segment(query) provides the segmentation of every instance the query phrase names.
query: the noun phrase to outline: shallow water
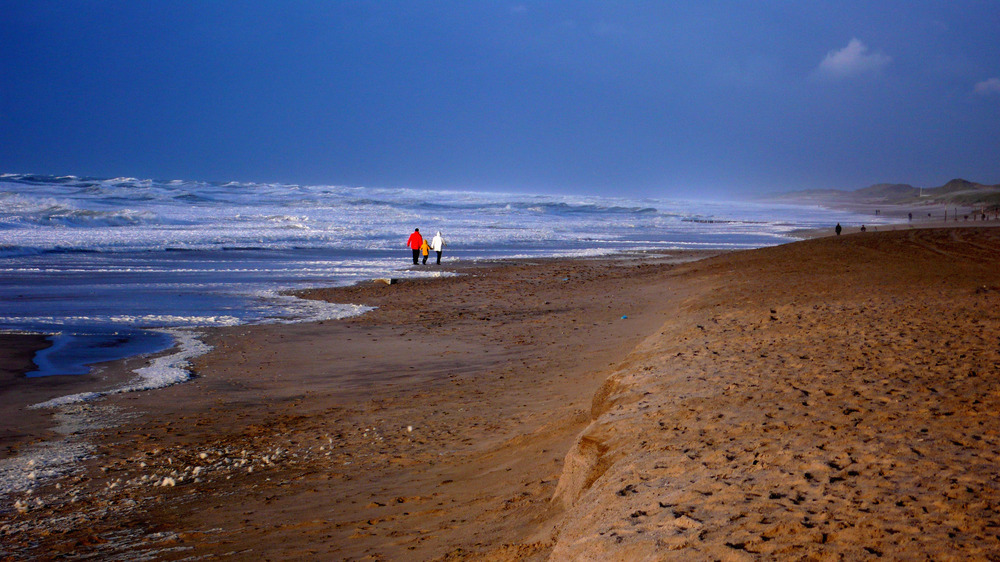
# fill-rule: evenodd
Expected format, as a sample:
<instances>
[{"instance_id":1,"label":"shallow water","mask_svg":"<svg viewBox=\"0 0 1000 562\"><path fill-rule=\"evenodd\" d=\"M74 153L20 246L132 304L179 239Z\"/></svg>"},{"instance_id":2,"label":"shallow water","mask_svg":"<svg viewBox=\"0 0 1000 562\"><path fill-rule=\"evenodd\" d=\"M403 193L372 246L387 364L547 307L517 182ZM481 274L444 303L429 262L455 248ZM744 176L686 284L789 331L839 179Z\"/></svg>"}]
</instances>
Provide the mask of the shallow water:
<instances>
[{"instance_id":1,"label":"shallow water","mask_svg":"<svg viewBox=\"0 0 1000 562\"><path fill-rule=\"evenodd\" d=\"M170 349L175 343L171 334L147 330L130 330L119 332L100 334L83 334L61 333L50 336L51 346L36 353L34 359L36 370L26 373L27 377L34 377L52 375L80 375L89 373L92 365L102 362L155 353Z\"/></svg>"}]
</instances>

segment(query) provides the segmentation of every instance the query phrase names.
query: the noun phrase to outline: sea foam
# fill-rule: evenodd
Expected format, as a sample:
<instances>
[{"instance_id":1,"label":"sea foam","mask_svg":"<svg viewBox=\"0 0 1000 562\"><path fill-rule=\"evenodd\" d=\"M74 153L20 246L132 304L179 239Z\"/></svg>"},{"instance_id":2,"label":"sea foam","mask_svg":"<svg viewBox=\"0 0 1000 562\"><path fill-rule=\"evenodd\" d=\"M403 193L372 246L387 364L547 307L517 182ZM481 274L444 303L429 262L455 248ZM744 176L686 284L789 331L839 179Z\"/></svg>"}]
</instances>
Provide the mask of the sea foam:
<instances>
[{"instance_id":1,"label":"sea foam","mask_svg":"<svg viewBox=\"0 0 1000 562\"><path fill-rule=\"evenodd\" d=\"M109 390L79 393L55 398L29 407L34 409L43 408L52 408L89 401L103 396L161 388L186 381L190 378L190 360L208 352L212 348L199 339L201 334L193 331L176 329L177 330L162 330L170 335L176 340L175 353L154 358L149 365L132 371L138 376L121 386Z\"/></svg>"}]
</instances>

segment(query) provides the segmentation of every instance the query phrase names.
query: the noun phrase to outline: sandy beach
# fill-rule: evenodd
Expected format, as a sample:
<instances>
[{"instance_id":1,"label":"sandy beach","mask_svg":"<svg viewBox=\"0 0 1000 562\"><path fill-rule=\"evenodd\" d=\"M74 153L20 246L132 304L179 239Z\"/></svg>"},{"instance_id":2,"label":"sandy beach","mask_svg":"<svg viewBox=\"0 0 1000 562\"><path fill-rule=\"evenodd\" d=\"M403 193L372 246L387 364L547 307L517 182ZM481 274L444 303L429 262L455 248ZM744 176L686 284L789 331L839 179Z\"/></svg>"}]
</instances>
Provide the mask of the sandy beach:
<instances>
[{"instance_id":1,"label":"sandy beach","mask_svg":"<svg viewBox=\"0 0 1000 562\"><path fill-rule=\"evenodd\" d=\"M372 312L342 321L216 329L205 335L214 350L195 361L192 381L156 391L124 394L66 409L54 418L4 426L4 453L12 459L51 435L70 435L93 445L78 471L39 482L0 506L0 557L6 559L465 560L520 560L995 559L1000 551L1000 426L995 378L1000 370L1000 269L1000 229L971 227L851 233L746 252L628 256L619 259L548 260L465 265L456 277L313 291L308 297L378 307ZM15 380L39 340L4 340L5 381ZM82 385L107 384L126 376L131 365L112 363ZM2 397L7 411L24 412L22 399L7 381ZM30 392L54 393L54 380Z\"/></svg>"}]
</instances>

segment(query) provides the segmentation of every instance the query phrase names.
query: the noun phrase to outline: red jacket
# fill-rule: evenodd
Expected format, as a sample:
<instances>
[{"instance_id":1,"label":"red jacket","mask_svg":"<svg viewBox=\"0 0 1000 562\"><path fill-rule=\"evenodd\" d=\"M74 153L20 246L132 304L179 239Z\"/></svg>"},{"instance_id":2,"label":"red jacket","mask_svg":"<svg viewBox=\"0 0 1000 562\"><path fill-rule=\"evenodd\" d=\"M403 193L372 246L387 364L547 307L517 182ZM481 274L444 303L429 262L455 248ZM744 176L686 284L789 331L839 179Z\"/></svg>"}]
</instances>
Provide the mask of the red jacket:
<instances>
[{"instance_id":1,"label":"red jacket","mask_svg":"<svg viewBox=\"0 0 1000 562\"><path fill-rule=\"evenodd\" d=\"M418 250L422 246L423 238L419 232L415 231L410 236L407 242L407 246L414 250Z\"/></svg>"}]
</instances>

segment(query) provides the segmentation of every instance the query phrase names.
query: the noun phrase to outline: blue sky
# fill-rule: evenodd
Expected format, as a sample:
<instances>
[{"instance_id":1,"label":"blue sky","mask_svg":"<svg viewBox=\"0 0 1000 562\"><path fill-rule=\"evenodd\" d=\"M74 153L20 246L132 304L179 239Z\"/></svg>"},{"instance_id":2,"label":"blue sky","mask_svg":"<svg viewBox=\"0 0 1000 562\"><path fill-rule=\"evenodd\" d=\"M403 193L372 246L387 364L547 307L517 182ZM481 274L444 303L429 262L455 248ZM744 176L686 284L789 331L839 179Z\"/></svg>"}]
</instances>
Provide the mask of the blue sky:
<instances>
[{"instance_id":1,"label":"blue sky","mask_svg":"<svg viewBox=\"0 0 1000 562\"><path fill-rule=\"evenodd\" d=\"M1000 1L683 2L321 1L0 1L0 172L147 178L651 196L698 196L812 188L853 189L884 181L935 187L954 177L1000 184Z\"/></svg>"}]
</instances>

